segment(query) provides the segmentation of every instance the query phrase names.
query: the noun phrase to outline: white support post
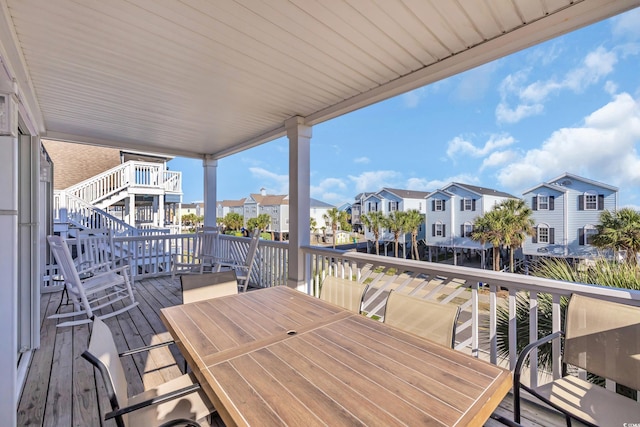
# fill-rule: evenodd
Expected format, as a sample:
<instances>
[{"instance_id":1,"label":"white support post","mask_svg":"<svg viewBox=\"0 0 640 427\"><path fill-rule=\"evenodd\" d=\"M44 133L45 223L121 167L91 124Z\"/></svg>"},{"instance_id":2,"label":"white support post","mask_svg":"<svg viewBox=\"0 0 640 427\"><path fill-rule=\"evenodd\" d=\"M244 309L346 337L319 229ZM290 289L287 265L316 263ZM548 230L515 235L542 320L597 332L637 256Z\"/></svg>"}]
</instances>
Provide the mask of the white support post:
<instances>
[{"instance_id":1,"label":"white support post","mask_svg":"<svg viewBox=\"0 0 640 427\"><path fill-rule=\"evenodd\" d=\"M284 122L289 142L289 214L290 218L288 286L299 289L304 292L306 291L305 278L310 276L304 273L304 258L300 247L310 245L310 141L312 134L312 126L305 125L303 117L293 117Z\"/></svg>"},{"instance_id":2,"label":"white support post","mask_svg":"<svg viewBox=\"0 0 640 427\"><path fill-rule=\"evenodd\" d=\"M216 226L217 187L217 167L218 161L210 156L206 156L203 160L204 176L204 226Z\"/></svg>"}]
</instances>

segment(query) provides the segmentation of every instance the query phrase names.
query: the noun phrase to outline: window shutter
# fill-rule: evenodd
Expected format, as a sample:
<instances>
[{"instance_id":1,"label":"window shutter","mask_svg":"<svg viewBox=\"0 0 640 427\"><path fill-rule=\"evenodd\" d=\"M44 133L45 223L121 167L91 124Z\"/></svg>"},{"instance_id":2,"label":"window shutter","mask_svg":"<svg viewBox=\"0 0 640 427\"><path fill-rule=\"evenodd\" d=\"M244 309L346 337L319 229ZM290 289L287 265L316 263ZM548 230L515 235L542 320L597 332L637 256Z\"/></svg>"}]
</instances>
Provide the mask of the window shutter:
<instances>
[{"instance_id":1,"label":"window shutter","mask_svg":"<svg viewBox=\"0 0 640 427\"><path fill-rule=\"evenodd\" d=\"M556 230L553 228L549 228L549 243L551 244L555 244L554 231Z\"/></svg>"},{"instance_id":2,"label":"window shutter","mask_svg":"<svg viewBox=\"0 0 640 427\"><path fill-rule=\"evenodd\" d=\"M604 196L603 194L599 194L598 197L598 210L604 210Z\"/></svg>"},{"instance_id":3,"label":"window shutter","mask_svg":"<svg viewBox=\"0 0 640 427\"><path fill-rule=\"evenodd\" d=\"M580 228L578 229L579 233L579 245L581 246L585 245L585 237L584 228Z\"/></svg>"},{"instance_id":4,"label":"window shutter","mask_svg":"<svg viewBox=\"0 0 640 427\"><path fill-rule=\"evenodd\" d=\"M466 237L465 234L465 229L464 231L465 227L463 223L460 227L460 236L462 237Z\"/></svg>"},{"instance_id":5,"label":"window shutter","mask_svg":"<svg viewBox=\"0 0 640 427\"><path fill-rule=\"evenodd\" d=\"M584 210L584 195L579 195L578 198L578 210Z\"/></svg>"},{"instance_id":6,"label":"window shutter","mask_svg":"<svg viewBox=\"0 0 640 427\"><path fill-rule=\"evenodd\" d=\"M460 210L463 211L464 211L464 199L461 199L460 202Z\"/></svg>"},{"instance_id":7,"label":"window shutter","mask_svg":"<svg viewBox=\"0 0 640 427\"><path fill-rule=\"evenodd\" d=\"M442 224L442 237L446 237L446 225L444 224Z\"/></svg>"},{"instance_id":8,"label":"window shutter","mask_svg":"<svg viewBox=\"0 0 640 427\"><path fill-rule=\"evenodd\" d=\"M536 227L534 230L534 235L532 237L532 243L537 243L538 228Z\"/></svg>"},{"instance_id":9,"label":"window shutter","mask_svg":"<svg viewBox=\"0 0 640 427\"><path fill-rule=\"evenodd\" d=\"M533 196L532 199L532 210L535 211L538 209L537 202L537 196Z\"/></svg>"},{"instance_id":10,"label":"window shutter","mask_svg":"<svg viewBox=\"0 0 640 427\"><path fill-rule=\"evenodd\" d=\"M436 234L436 224L432 224L432 236L434 236L435 238Z\"/></svg>"},{"instance_id":11,"label":"window shutter","mask_svg":"<svg viewBox=\"0 0 640 427\"><path fill-rule=\"evenodd\" d=\"M435 200L432 200L432 211L435 211Z\"/></svg>"},{"instance_id":12,"label":"window shutter","mask_svg":"<svg viewBox=\"0 0 640 427\"><path fill-rule=\"evenodd\" d=\"M446 209L446 200L442 200L442 211L445 211Z\"/></svg>"},{"instance_id":13,"label":"window shutter","mask_svg":"<svg viewBox=\"0 0 640 427\"><path fill-rule=\"evenodd\" d=\"M388 202L388 210L390 213L391 209L391 202Z\"/></svg>"},{"instance_id":14,"label":"window shutter","mask_svg":"<svg viewBox=\"0 0 640 427\"><path fill-rule=\"evenodd\" d=\"M549 196L549 210L554 210L554 204L555 196Z\"/></svg>"},{"instance_id":15,"label":"window shutter","mask_svg":"<svg viewBox=\"0 0 640 427\"><path fill-rule=\"evenodd\" d=\"M472 202L472 211L476 211L476 199L473 199Z\"/></svg>"}]
</instances>

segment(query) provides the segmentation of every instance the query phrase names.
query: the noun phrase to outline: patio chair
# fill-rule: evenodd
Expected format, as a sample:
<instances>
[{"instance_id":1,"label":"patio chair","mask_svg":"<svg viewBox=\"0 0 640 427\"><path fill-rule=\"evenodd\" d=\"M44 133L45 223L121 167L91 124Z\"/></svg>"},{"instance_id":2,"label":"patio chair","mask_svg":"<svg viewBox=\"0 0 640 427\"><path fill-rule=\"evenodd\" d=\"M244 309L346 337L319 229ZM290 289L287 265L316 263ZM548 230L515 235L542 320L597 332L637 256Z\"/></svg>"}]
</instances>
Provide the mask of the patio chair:
<instances>
[{"instance_id":1,"label":"patio chair","mask_svg":"<svg viewBox=\"0 0 640 427\"><path fill-rule=\"evenodd\" d=\"M364 296L368 287L366 284L354 281L329 275L323 281L320 290L319 299L341 306L346 309L359 314L362 312L362 305Z\"/></svg>"},{"instance_id":2,"label":"patio chair","mask_svg":"<svg viewBox=\"0 0 640 427\"><path fill-rule=\"evenodd\" d=\"M253 232L244 260L240 261L226 259L214 256L209 257L205 256L203 257L206 262L210 262L215 271L220 272L224 268L235 270L239 286L242 292L246 292L248 287L258 250L260 235L260 231L256 228Z\"/></svg>"},{"instance_id":3,"label":"patio chair","mask_svg":"<svg viewBox=\"0 0 640 427\"><path fill-rule=\"evenodd\" d=\"M105 415L105 421L114 419L118 427L131 426L164 426L185 424L190 425L199 425L193 422L206 417L216 411L192 374L186 374L132 397L128 397L127 381L124 368L119 358L167 345L173 342L168 342L118 353L112 334L107 325L98 318L94 318L88 349L82 353L82 357L89 361L101 374L111 405L112 411Z\"/></svg>"},{"instance_id":4,"label":"patio chair","mask_svg":"<svg viewBox=\"0 0 640 427\"><path fill-rule=\"evenodd\" d=\"M574 294L570 299L565 316L565 332L559 331L551 334L525 347L519 356L514 370L514 420L520 423L520 389L525 390L564 414L569 426L573 418L589 426L604 426L625 425L631 421L640 419L640 403L595 384L567 374L566 366L570 365L636 390L640 388L640 307L632 306ZM521 372L525 361L533 349L564 336L564 348L562 357L563 377L537 387L530 387L521 383Z\"/></svg>"},{"instance_id":5,"label":"patio chair","mask_svg":"<svg viewBox=\"0 0 640 427\"><path fill-rule=\"evenodd\" d=\"M122 300L125 305L112 311L101 315L103 319L115 316L137 306L139 303L135 300L129 274L128 265L116 268L110 268L103 270L89 266L87 270L79 270L77 269L66 241L63 237L52 235L47 237L51 250L63 276L67 292L73 303L74 312L54 314L48 317L55 319L85 315L86 319L66 321L57 325L59 327L76 325L90 322L95 311L112 305Z\"/></svg>"},{"instance_id":6,"label":"patio chair","mask_svg":"<svg viewBox=\"0 0 640 427\"><path fill-rule=\"evenodd\" d=\"M199 275L187 275L181 276L182 298L184 304L238 293L238 283L235 270L229 270L220 272L206 273Z\"/></svg>"},{"instance_id":7,"label":"patio chair","mask_svg":"<svg viewBox=\"0 0 640 427\"><path fill-rule=\"evenodd\" d=\"M202 274L207 265L211 267L210 259L214 256L219 238L219 227L204 227L196 232L194 249L192 253L180 253L172 254L171 259L171 270L172 280L175 279L176 274Z\"/></svg>"},{"instance_id":8,"label":"patio chair","mask_svg":"<svg viewBox=\"0 0 640 427\"><path fill-rule=\"evenodd\" d=\"M383 322L450 348L454 348L456 327L460 311L458 306L443 304L396 292L392 290L389 294L386 304Z\"/></svg>"}]
</instances>

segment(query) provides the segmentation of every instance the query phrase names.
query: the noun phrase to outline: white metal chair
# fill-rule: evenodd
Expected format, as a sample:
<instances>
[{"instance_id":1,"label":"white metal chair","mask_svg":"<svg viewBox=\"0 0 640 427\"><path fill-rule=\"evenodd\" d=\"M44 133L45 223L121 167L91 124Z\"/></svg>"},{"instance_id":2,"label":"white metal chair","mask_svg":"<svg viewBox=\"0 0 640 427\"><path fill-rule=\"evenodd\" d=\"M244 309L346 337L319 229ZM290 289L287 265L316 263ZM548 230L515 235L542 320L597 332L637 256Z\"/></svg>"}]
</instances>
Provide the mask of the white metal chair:
<instances>
[{"instance_id":1,"label":"white metal chair","mask_svg":"<svg viewBox=\"0 0 640 427\"><path fill-rule=\"evenodd\" d=\"M359 314L362 312L362 304L364 296L369 286L363 283L329 275L323 281L320 290L319 298L323 300L334 304Z\"/></svg>"},{"instance_id":2,"label":"white metal chair","mask_svg":"<svg viewBox=\"0 0 640 427\"><path fill-rule=\"evenodd\" d=\"M254 267L256 257L258 253L258 248L260 236L259 229L254 229L244 260L240 261L223 259L214 256L208 257L208 261L204 262L210 262L215 270L215 271L220 272L223 267L235 270L238 282L242 292L246 292L251 276L252 271ZM206 255L203 259L207 260Z\"/></svg>"},{"instance_id":3,"label":"white metal chair","mask_svg":"<svg viewBox=\"0 0 640 427\"><path fill-rule=\"evenodd\" d=\"M461 310L457 305L442 304L397 292L391 291L387 299L384 316L384 323L388 324L430 340L450 348L454 348L456 325Z\"/></svg>"},{"instance_id":4,"label":"white metal chair","mask_svg":"<svg viewBox=\"0 0 640 427\"><path fill-rule=\"evenodd\" d=\"M215 252L218 246L219 234L219 227L205 227L197 231L195 237L195 243L193 252L180 253L172 254L171 259L171 267L172 281L177 274L202 274L206 266L211 267L211 259L215 256Z\"/></svg>"},{"instance_id":5,"label":"white metal chair","mask_svg":"<svg viewBox=\"0 0 640 427\"><path fill-rule=\"evenodd\" d=\"M92 331L88 348L81 356L87 360L100 372L113 410L105 415L105 421L113 419L119 427L130 426L142 426L199 425L193 421L205 418L215 411L213 406L204 393L193 374L186 374L132 397L128 396L127 381L120 357L134 354L173 343L168 342L124 352L119 354L110 330L107 325L98 318L94 318Z\"/></svg>"},{"instance_id":6,"label":"white metal chair","mask_svg":"<svg viewBox=\"0 0 640 427\"><path fill-rule=\"evenodd\" d=\"M224 296L238 294L238 283L235 270L228 270L219 272L206 273L199 275L187 275L181 276L182 298L184 304Z\"/></svg>"},{"instance_id":7,"label":"white metal chair","mask_svg":"<svg viewBox=\"0 0 640 427\"><path fill-rule=\"evenodd\" d=\"M120 301L125 303L124 307L119 308L107 313L102 314L100 318L109 318L124 312L140 304L135 300L129 274L128 266L113 268L105 266L99 268L89 265L86 270L79 270L75 264L66 241L63 237L52 235L47 237L52 253L61 271L68 294L72 301L74 308L74 312L54 314L48 317L55 319L85 315L86 319L66 321L57 325L59 327L76 325L90 322L94 312Z\"/></svg>"}]
</instances>

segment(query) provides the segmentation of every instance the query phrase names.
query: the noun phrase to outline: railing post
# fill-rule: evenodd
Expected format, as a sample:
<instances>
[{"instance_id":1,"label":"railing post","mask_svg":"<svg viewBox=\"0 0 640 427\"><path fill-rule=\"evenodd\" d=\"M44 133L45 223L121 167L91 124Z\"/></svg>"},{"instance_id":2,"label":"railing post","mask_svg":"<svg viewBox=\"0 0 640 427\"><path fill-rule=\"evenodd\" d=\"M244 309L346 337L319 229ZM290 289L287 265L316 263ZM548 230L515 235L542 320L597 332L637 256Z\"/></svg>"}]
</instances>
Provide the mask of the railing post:
<instances>
[{"instance_id":1,"label":"railing post","mask_svg":"<svg viewBox=\"0 0 640 427\"><path fill-rule=\"evenodd\" d=\"M529 342L532 343L538 339L538 296L536 292L531 291L529 294L530 309L529 310ZM530 386L533 388L537 387L537 365L538 351L534 348L530 354Z\"/></svg>"},{"instance_id":2,"label":"railing post","mask_svg":"<svg viewBox=\"0 0 640 427\"><path fill-rule=\"evenodd\" d=\"M478 323L479 319L478 302L478 287L479 283L476 282L472 284L472 343L472 356L478 357L479 353L479 327Z\"/></svg>"},{"instance_id":3,"label":"railing post","mask_svg":"<svg viewBox=\"0 0 640 427\"><path fill-rule=\"evenodd\" d=\"M489 310L489 340L490 358L490 362L497 365L497 292L498 288L495 284L491 284L489 297L490 301Z\"/></svg>"}]
</instances>

